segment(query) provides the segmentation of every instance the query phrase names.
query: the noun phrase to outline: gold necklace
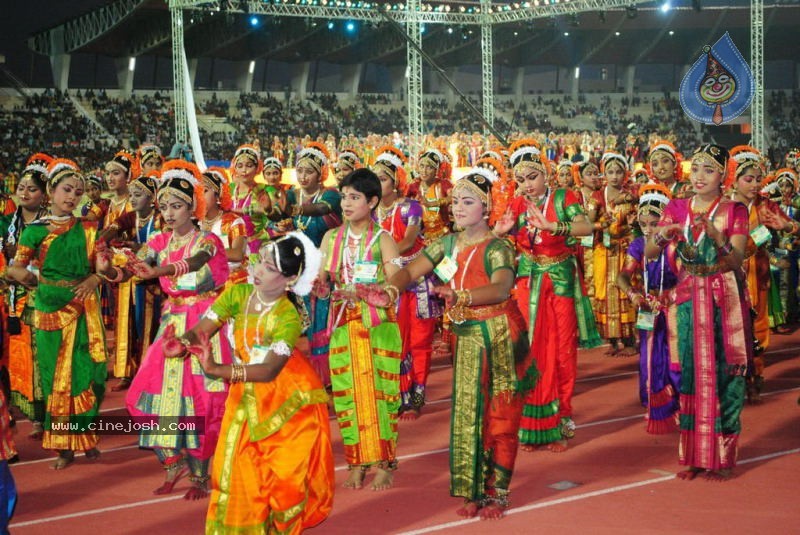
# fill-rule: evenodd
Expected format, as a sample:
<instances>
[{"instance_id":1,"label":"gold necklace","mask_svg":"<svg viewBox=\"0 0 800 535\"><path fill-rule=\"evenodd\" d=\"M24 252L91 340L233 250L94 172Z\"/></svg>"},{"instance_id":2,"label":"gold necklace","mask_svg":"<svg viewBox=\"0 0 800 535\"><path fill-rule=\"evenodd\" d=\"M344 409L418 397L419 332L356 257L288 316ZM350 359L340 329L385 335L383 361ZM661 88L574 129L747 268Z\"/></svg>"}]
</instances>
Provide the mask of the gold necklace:
<instances>
[{"instance_id":1,"label":"gold necklace","mask_svg":"<svg viewBox=\"0 0 800 535\"><path fill-rule=\"evenodd\" d=\"M202 224L202 229L209 232L213 232L213 227L221 218L224 213L220 210L217 216L211 219L203 219Z\"/></svg>"},{"instance_id":2,"label":"gold necklace","mask_svg":"<svg viewBox=\"0 0 800 535\"><path fill-rule=\"evenodd\" d=\"M174 252L185 247L194 236L198 232L194 228L183 236L177 236L174 229L171 236L167 247L170 252Z\"/></svg>"},{"instance_id":3,"label":"gold necklace","mask_svg":"<svg viewBox=\"0 0 800 535\"><path fill-rule=\"evenodd\" d=\"M399 201L399 198L396 198L392 203L392 204L386 207L381 203L378 204L378 218L381 223L383 221L393 213L395 207Z\"/></svg>"},{"instance_id":4,"label":"gold necklace","mask_svg":"<svg viewBox=\"0 0 800 535\"><path fill-rule=\"evenodd\" d=\"M477 238L469 239L465 237L465 233L461 232L458 236L457 240L458 244L462 250L465 248L471 247L481 243L491 236L491 231L487 230L486 233Z\"/></svg>"}]
</instances>

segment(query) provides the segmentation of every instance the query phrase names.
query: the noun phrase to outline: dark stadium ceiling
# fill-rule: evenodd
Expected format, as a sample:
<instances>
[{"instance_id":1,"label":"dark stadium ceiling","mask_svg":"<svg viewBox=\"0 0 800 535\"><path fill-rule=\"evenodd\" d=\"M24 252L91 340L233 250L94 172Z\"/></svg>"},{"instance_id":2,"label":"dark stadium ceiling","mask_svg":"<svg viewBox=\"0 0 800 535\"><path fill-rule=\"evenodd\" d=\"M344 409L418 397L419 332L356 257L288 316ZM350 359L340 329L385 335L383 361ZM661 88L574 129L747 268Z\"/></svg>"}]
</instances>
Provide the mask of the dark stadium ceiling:
<instances>
[{"instance_id":1,"label":"dark stadium ceiling","mask_svg":"<svg viewBox=\"0 0 800 535\"><path fill-rule=\"evenodd\" d=\"M693 63L703 45L712 43L727 30L746 58L750 51L750 19L749 2L734 2L673 0L675 8L665 13L658 7L663 3L641 4L636 8L610 10L493 26L494 64L515 67L534 65L575 65L588 62L625 65L635 63ZM323 61L342 64L367 62L390 65L405 64L406 50L404 38L385 23L352 22L352 30L347 30L348 21L290 17L258 16L254 22L251 14L227 11L225 6L238 7L247 4L224 1L220 12L188 10L184 13L186 56L241 60L264 59L288 62ZM151 55L170 57L170 13L164 0L149 0L144 2L113 29L74 51L116 57ZM427 23L423 35L423 49L443 67L480 63L480 27ZM764 10L765 60L797 60L800 56L800 40L796 37L800 22L800 8L796 1L767 2ZM450 5L478 6L477 2L453 1Z\"/></svg>"}]
</instances>

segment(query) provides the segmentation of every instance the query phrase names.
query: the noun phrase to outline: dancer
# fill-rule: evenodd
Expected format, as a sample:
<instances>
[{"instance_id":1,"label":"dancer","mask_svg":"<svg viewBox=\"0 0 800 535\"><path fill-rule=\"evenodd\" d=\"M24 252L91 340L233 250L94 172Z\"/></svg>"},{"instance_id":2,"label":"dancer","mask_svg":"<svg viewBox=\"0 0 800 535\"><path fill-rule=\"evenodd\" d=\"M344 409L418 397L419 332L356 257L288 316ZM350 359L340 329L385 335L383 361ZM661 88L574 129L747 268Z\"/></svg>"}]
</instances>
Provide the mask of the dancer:
<instances>
[{"instance_id":1,"label":"dancer","mask_svg":"<svg viewBox=\"0 0 800 535\"><path fill-rule=\"evenodd\" d=\"M678 429L680 374L671 362L667 325L667 310L670 305L669 292L678 282L664 251L654 260L648 260L644 255L646 241L658 230L657 226L666 206L671 200L671 192L664 184L652 183L639 188L638 222L643 235L633 239L628 248L624 266L618 278L619 290L627 295L631 302L638 310L637 325L640 343L639 378L639 396L642 406L646 408L646 432L654 434L666 434ZM644 283L640 288L633 283L640 280Z\"/></svg>"},{"instance_id":2,"label":"dancer","mask_svg":"<svg viewBox=\"0 0 800 535\"><path fill-rule=\"evenodd\" d=\"M324 144L309 141L297 155L296 173L299 188L287 191L287 208L290 212L291 219L282 221L278 226L281 231L299 230L308 236L316 246L320 247L323 237L328 230L339 227L341 223L341 194L332 188L323 187L329 173L329 156ZM328 346L330 334L328 327L329 299L319 295L311 295L303 297L312 320L307 332L311 347L311 361L327 388L330 384L330 368L328 364Z\"/></svg>"},{"instance_id":3,"label":"dancer","mask_svg":"<svg viewBox=\"0 0 800 535\"><path fill-rule=\"evenodd\" d=\"M389 234L381 229L372 219L372 212L381 200L381 186L378 178L370 169L358 169L342 181L342 208L346 223L328 232L323 239L321 250L325 260L320 273L318 291L327 292L331 281L335 287L331 297L330 369L334 406L344 445L344 451L350 474L344 486L353 489L361 489L367 471L374 465L378 471L371 484L371 490L384 490L393 487L393 473L396 469L397 417L400 403L399 380L402 341L395 317L394 303L376 307L366 302L355 293L355 283L384 283L398 268L394 261L398 256L397 246Z\"/></svg>"},{"instance_id":4,"label":"dancer","mask_svg":"<svg viewBox=\"0 0 800 535\"><path fill-rule=\"evenodd\" d=\"M155 235L129 261L124 269L112 266L106 253L98 256L98 270L112 281L121 282L134 275L145 280L158 278L166 297L162 310L161 325L156 341L151 345L126 395L126 405L131 416L157 422L165 430L170 423L194 419L203 422L203 433L199 433L197 427L185 426L180 431L167 434L144 432L139 437L139 447L153 449L166 472L165 481L154 493L169 494L181 476L191 471L191 486L185 495L185 499L200 499L207 495L208 461L215 448L228 386L223 381L204 375L195 357L184 359L169 358L164 351L164 342L173 334L179 336L193 327L220 292L228 278L228 267L223 244L215 234L197 230L192 218L202 219L204 203L200 172L194 164L181 160L171 160L164 165L161 185L158 190L157 199L164 222L171 230ZM212 341L215 361L225 364L230 363L230 347L226 338L214 337Z\"/></svg>"},{"instance_id":5,"label":"dancer","mask_svg":"<svg viewBox=\"0 0 800 535\"><path fill-rule=\"evenodd\" d=\"M401 401L400 409L400 420L414 420L418 418L425 403L425 390L430 369L433 338L438 318L441 314L439 301L432 298L433 281L431 277L418 279L402 292L397 310L398 314L397 320L403 342L400 382ZM373 169L381 182L381 200L374 213L377 221L384 230L389 233L398 245L398 265L405 266L419 254L424 245L421 235L421 224L422 208L418 202L403 196L406 184L404 163L396 149L386 149L377 156Z\"/></svg>"},{"instance_id":6,"label":"dancer","mask_svg":"<svg viewBox=\"0 0 800 535\"><path fill-rule=\"evenodd\" d=\"M567 450L567 440L574 437L576 427L573 419L572 398L577 372L577 345L593 347L600 343L589 302L583 292L573 246L575 236L589 234L592 229L575 194L569 190L548 188L547 183L547 161L536 140L524 139L512 145L511 161L520 196L515 199L509 211L495 228L496 235L504 235L510 232L520 258L517 270L515 295L517 304L526 320L528 336L532 343L529 350L542 377L534 389L526 395L519 436L524 451L532 451L543 445L555 453Z\"/></svg>"},{"instance_id":7,"label":"dancer","mask_svg":"<svg viewBox=\"0 0 800 535\"><path fill-rule=\"evenodd\" d=\"M258 147L246 144L238 147L231 162L231 183L232 211L241 216L245 223L248 237L248 253L256 253L262 240L268 237L267 229L269 222L269 215L272 211L271 201L265 185L257 183L255 178L263 169L263 164Z\"/></svg>"},{"instance_id":8,"label":"dancer","mask_svg":"<svg viewBox=\"0 0 800 535\"><path fill-rule=\"evenodd\" d=\"M602 337L609 341L611 348L606 352L606 356L633 356L637 354L634 335L635 311L626 295L620 292L616 282L625 259L625 253L632 238L631 215L635 214L635 195L627 187L628 170L625 158L620 153L606 152L601 159L601 170L607 183L601 190L594 193L589 214L590 221L603 223L602 239L595 240L593 251L593 266L595 309L595 317Z\"/></svg>"},{"instance_id":9,"label":"dancer","mask_svg":"<svg viewBox=\"0 0 800 535\"><path fill-rule=\"evenodd\" d=\"M39 368L45 408L43 442L43 448L59 451L52 468L60 470L74 463L75 451L84 451L88 460L99 459L98 436L89 429L97 414L105 392L106 370L106 352L98 289L100 278L94 271L96 223L80 221L72 215L84 193L84 178L74 161L55 158L48 167L47 191L51 201L50 215L27 226L20 236L13 264L7 270L7 278L30 289L36 288L34 321L35 357ZM32 264L38 264L39 277L27 268Z\"/></svg>"},{"instance_id":10,"label":"dancer","mask_svg":"<svg viewBox=\"0 0 800 535\"><path fill-rule=\"evenodd\" d=\"M120 284L117 293L119 303L117 321L127 326L126 336L118 338L113 356L115 375L124 377L111 391L120 391L129 388L133 376L139 368L141 360L154 340L160 318L161 292L155 281L133 281L132 285ZM136 252L154 235L162 230L161 220L155 209L157 182L155 178L140 176L129 184L129 194L132 210L121 215L118 219L102 232L100 239L104 242L130 249ZM133 238L128 240L120 239L120 236Z\"/></svg>"},{"instance_id":11,"label":"dancer","mask_svg":"<svg viewBox=\"0 0 800 535\"><path fill-rule=\"evenodd\" d=\"M164 345L177 356L186 355L186 346L200 354L200 361L207 375L229 380L230 388L212 470L212 493L206 520L206 534L238 532L299 533L322 522L331 511L334 491L334 474L326 392L313 368L296 345L308 319L300 296L310 291L321 264L320 252L303 233L293 232L261 247L258 260L253 267L254 283L229 286L192 330ZM232 365L222 365L213 360L207 339L226 323L232 321L236 353Z\"/></svg>"},{"instance_id":12,"label":"dancer","mask_svg":"<svg viewBox=\"0 0 800 535\"><path fill-rule=\"evenodd\" d=\"M34 322L34 303L31 292L22 284L10 284L7 289L5 300L6 308L4 312L6 341L3 345L5 354L3 360L7 363L10 395L8 400L32 421L32 431L28 437L39 441L43 436L44 405L39 366L35 358L33 326ZM47 167L54 158L39 152L31 157L21 175L16 192L19 205L13 214L0 217L0 234L3 238L3 254L6 266L13 261L22 232L30 225L47 215ZM33 264L28 269L35 273L39 268Z\"/></svg>"},{"instance_id":13,"label":"dancer","mask_svg":"<svg viewBox=\"0 0 800 535\"><path fill-rule=\"evenodd\" d=\"M665 140L658 140L651 147L648 156L647 166L653 179L658 183L663 184L670 192L673 198L685 198L692 195L691 184L683 180L682 156L677 150L673 144Z\"/></svg>"},{"instance_id":14,"label":"dancer","mask_svg":"<svg viewBox=\"0 0 800 535\"><path fill-rule=\"evenodd\" d=\"M246 225L242 217L230 210L232 203L228 182L224 168L211 167L202 174L202 180L206 211L200 226L202 231L213 233L221 240L224 246L229 268L229 284L237 284L248 280L246 251L247 245Z\"/></svg>"},{"instance_id":15,"label":"dancer","mask_svg":"<svg viewBox=\"0 0 800 535\"><path fill-rule=\"evenodd\" d=\"M674 290L675 312L668 320L670 340L674 341L681 373L679 463L690 467L677 476L689 481L702 472L711 480L728 480L735 466L745 391L745 373L752 356L753 342L748 299L741 270L749 229L746 205L723 198L721 190L728 158L728 149L707 143L696 150L691 159L691 182L696 195L691 199L675 199L668 204L659 223L659 230L647 241L646 256L654 261L665 247L678 276L678 284Z\"/></svg>"},{"instance_id":16,"label":"dancer","mask_svg":"<svg viewBox=\"0 0 800 535\"><path fill-rule=\"evenodd\" d=\"M464 499L464 503L457 511L458 515L470 518L479 515L484 519L499 519L510 505L509 490L517 453L519 428L525 394L535 385L537 373L530 351L523 318L510 294L514 281L514 252L511 246L491 233L487 221L492 208L492 175L485 169L476 168L455 183L452 194L454 221L463 231L448 235L429 244L417 258L391 278L386 285L362 290L378 306L396 302L401 289L413 280L432 272L447 282L435 290L445 300L455 339L451 421L450 462L450 494Z\"/></svg>"},{"instance_id":17,"label":"dancer","mask_svg":"<svg viewBox=\"0 0 800 535\"><path fill-rule=\"evenodd\" d=\"M753 366L747 373L747 402L754 404L761 403L761 393L764 382L763 370L765 365L764 354L770 343L769 297L771 282L769 255L766 248L772 240L771 230L779 231L785 236L797 237L800 232L800 224L788 217L777 204L759 195L765 170L761 154L757 149L747 146L737 146L732 149L726 185L733 188L731 199L741 203L748 207L748 228L750 238L745 249L744 268L746 273L749 298L755 314L753 329L756 345Z\"/></svg>"}]
</instances>

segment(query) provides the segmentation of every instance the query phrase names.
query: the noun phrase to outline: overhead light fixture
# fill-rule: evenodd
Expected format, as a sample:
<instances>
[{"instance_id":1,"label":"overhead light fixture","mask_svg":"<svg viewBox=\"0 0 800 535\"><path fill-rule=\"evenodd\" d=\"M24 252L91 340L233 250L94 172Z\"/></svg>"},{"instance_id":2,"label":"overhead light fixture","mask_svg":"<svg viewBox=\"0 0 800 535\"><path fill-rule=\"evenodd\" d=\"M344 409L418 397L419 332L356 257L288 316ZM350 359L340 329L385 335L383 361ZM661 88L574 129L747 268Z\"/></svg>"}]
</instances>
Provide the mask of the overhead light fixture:
<instances>
[{"instance_id":1,"label":"overhead light fixture","mask_svg":"<svg viewBox=\"0 0 800 535\"><path fill-rule=\"evenodd\" d=\"M668 0L661 5L660 10L663 13L667 13L672 7L670 2Z\"/></svg>"}]
</instances>

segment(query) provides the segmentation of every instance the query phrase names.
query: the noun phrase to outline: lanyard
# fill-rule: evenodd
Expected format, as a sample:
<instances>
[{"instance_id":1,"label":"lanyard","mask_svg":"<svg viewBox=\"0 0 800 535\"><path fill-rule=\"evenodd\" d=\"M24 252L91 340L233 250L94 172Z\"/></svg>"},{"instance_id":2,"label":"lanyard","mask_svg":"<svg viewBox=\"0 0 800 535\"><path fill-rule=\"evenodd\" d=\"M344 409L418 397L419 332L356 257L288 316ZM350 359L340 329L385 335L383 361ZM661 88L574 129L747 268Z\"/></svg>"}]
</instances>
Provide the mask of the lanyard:
<instances>
[{"instance_id":1,"label":"lanyard","mask_svg":"<svg viewBox=\"0 0 800 535\"><path fill-rule=\"evenodd\" d=\"M659 296L663 293L664 273L665 269L664 260L664 252L663 249L658 260L660 264L660 273L659 292ZM649 292L648 270L647 268L648 260L645 256L644 261L644 272L643 274L645 294L646 296Z\"/></svg>"}]
</instances>

